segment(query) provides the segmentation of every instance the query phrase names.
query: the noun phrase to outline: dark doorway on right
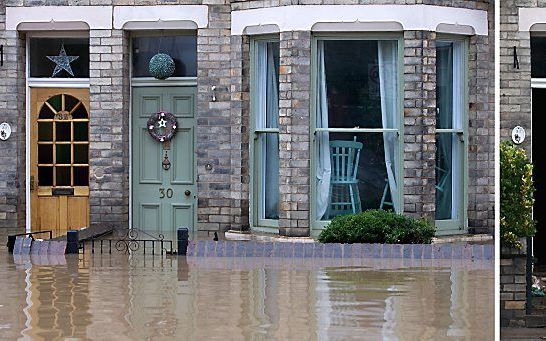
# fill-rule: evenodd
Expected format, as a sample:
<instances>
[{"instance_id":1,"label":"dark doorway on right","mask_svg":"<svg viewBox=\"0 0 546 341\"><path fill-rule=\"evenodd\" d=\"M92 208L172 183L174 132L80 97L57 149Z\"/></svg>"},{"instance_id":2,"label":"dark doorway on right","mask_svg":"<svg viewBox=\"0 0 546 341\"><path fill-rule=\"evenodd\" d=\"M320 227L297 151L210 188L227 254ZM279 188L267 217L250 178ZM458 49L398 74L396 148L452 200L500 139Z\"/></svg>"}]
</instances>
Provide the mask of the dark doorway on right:
<instances>
[{"instance_id":1,"label":"dark doorway on right","mask_svg":"<svg viewBox=\"0 0 546 341\"><path fill-rule=\"evenodd\" d=\"M540 272L545 272L546 268L546 133L540 131L546 121L546 89L538 88L532 88L532 125L533 129L532 140L533 179L536 190L535 195L535 201L533 213L534 220L537 221L537 231L533 241L533 253L536 260L535 265L540 268Z\"/></svg>"}]
</instances>

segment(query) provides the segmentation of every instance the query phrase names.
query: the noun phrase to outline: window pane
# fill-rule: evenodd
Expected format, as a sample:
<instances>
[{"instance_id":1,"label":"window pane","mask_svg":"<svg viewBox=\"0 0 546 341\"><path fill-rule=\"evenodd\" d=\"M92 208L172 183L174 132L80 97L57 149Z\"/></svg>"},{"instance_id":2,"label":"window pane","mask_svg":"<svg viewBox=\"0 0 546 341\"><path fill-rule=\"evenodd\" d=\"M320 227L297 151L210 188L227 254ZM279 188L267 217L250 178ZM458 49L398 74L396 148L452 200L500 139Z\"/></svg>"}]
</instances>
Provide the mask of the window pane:
<instances>
[{"instance_id":1,"label":"window pane","mask_svg":"<svg viewBox=\"0 0 546 341\"><path fill-rule=\"evenodd\" d=\"M74 147L74 163L77 164L87 164L88 162L88 145L86 144L74 144L73 149Z\"/></svg>"},{"instance_id":2,"label":"window pane","mask_svg":"<svg viewBox=\"0 0 546 341\"><path fill-rule=\"evenodd\" d=\"M436 162L435 172L436 174L436 211L435 215L437 220L452 218L452 198L453 188L452 186L453 164L452 156L453 140L455 134L449 133L443 133L439 134L436 134L437 139Z\"/></svg>"},{"instance_id":3,"label":"window pane","mask_svg":"<svg viewBox=\"0 0 546 341\"><path fill-rule=\"evenodd\" d=\"M536 78L546 78L546 37L541 37L531 36L531 77Z\"/></svg>"},{"instance_id":4,"label":"window pane","mask_svg":"<svg viewBox=\"0 0 546 341\"><path fill-rule=\"evenodd\" d=\"M71 162L71 145L69 144L57 144L56 147L56 164L70 164Z\"/></svg>"},{"instance_id":5,"label":"window pane","mask_svg":"<svg viewBox=\"0 0 546 341\"><path fill-rule=\"evenodd\" d=\"M63 43L67 56L77 56L78 58L70 63L74 76L72 76L64 70L55 76L57 78L89 78L89 38L30 38L30 77L43 77L48 78L52 77L56 64L47 58L47 56L59 56Z\"/></svg>"},{"instance_id":6,"label":"window pane","mask_svg":"<svg viewBox=\"0 0 546 341\"><path fill-rule=\"evenodd\" d=\"M453 47L453 43L449 42L442 42L438 41L437 44L437 99L436 122L436 127L439 129L453 129Z\"/></svg>"},{"instance_id":7,"label":"window pane","mask_svg":"<svg viewBox=\"0 0 546 341\"><path fill-rule=\"evenodd\" d=\"M72 114L72 118L75 119L84 119L88 118L87 110L83 104L81 104L73 110Z\"/></svg>"},{"instance_id":8,"label":"window pane","mask_svg":"<svg viewBox=\"0 0 546 341\"><path fill-rule=\"evenodd\" d=\"M39 115L39 119L53 119L55 115L55 112L52 111L50 107L44 104L41 109Z\"/></svg>"},{"instance_id":9,"label":"window pane","mask_svg":"<svg viewBox=\"0 0 546 341\"><path fill-rule=\"evenodd\" d=\"M41 186L53 186L53 167L38 167L38 185Z\"/></svg>"},{"instance_id":10,"label":"window pane","mask_svg":"<svg viewBox=\"0 0 546 341\"><path fill-rule=\"evenodd\" d=\"M47 145L38 145L38 163L41 164L52 164L53 162L53 145L49 144Z\"/></svg>"},{"instance_id":11,"label":"window pane","mask_svg":"<svg viewBox=\"0 0 546 341\"><path fill-rule=\"evenodd\" d=\"M88 186L89 184L88 167L75 167L73 168L74 174L74 186Z\"/></svg>"},{"instance_id":12,"label":"window pane","mask_svg":"<svg viewBox=\"0 0 546 341\"><path fill-rule=\"evenodd\" d=\"M53 139L53 123L51 122L39 122L38 125L38 141L52 141Z\"/></svg>"},{"instance_id":13,"label":"window pane","mask_svg":"<svg viewBox=\"0 0 546 341\"><path fill-rule=\"evenodd\" d=\"M69 95L64 95L65 97L65 110L69 112L77 105L80 101L74 97Z\"/></svg>"},{"instance_id":14,"label":"window pane","mask_svg":"<svg viewBox=\"0 0 546 341\"><path fill-rule=\"evenodd\" d=\"M56 186L69 186L71 185L70 180L70 167L55 167L56 171Z\"/></svg>"},{"instance_id":15,"label":"window pane","mask_svg":"<svg viewBox=\"0 0 546 341\"><path fill-rule=\"evenodd\" d=\"M152 57L159 52L168 54L172 57L175 63L175 71L173 76L178 77L193 77L197 76L197 46L196 35L181 35L177 36L169 36L137 37L133 38L133 77L152 77L149 73L149 62Z\"/></svg>"},{"instance_id":16,"label":"window pane","mask_svg":"<svg viewBox=\"0 0 546 341\"><path fill-rule=\"evenodd\" d=\"M278 134L261 134L259 138L260 154L261 156L259 161L261 170L260 189L260 217L267 219L278 219L279 185L279 153Z\"/></svg>"},{"instance_id":17,"label":"window pane","mask_svg":"<svg viewBox=\"0 0 546 341\"><path fill-rule=\"evenodd\" d=\"M70 141L71 130L70 123L68 122L56 122L56 141Z\"/></svg>"},{"instance_id":18,"label":"window pane","mask_svg":"<svg viewBox=\"0 0 546 341\"><path fill-rule=\"evenodd\" d=\"M88 139L88 123L86 122L75 122L73 123L74 127L74 141L87 141Z\"/></svg>"},{"instance_id":19,"label":"window pane","mask_svg":"<svg viewBox=\"0 0 546 341\"><path fill-rule=\"evenodd\" d=\"M381 91L381 77L386 78L382 85L387 89L391 87L397 88L397 41L354 40L348 41L323 41L324 47L324 62L328 112L328 127L339 128L351 128L355 127L368 128L394 128L394 125L388 126L382 122ZM397 100L398 91L383 91L384 104Z\"/></svg>"},{"instance_id":20,"label":"window pane","mask_svg":"<svg viewBox=\"0 0 546 341\"><path fill-rule=\"evenodd\" d=\"M52 107L56 112L58 112L62 110L62 95L56 95L47 100L47 101Z\"/></svg>"}]
</instances>

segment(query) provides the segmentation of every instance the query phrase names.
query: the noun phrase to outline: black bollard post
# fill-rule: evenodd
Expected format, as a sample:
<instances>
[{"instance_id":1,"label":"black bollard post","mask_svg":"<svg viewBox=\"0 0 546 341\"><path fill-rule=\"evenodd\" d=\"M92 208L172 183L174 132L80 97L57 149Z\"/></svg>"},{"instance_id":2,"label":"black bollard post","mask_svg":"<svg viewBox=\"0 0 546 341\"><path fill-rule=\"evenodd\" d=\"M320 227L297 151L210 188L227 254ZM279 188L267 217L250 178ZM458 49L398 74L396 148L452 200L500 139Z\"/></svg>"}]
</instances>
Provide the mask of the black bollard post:
<instances>
[{"instance_id":1,"label":"black bollard post","mask_svg":"<svg viewBox=\"0 0 546 341\"><path fill-rule=\"evenodd\" d=\"M70 230L68 231L67 232L67 240L66 253L69 254L75 254L79 252L79 231L77 230Z\"/></svg>"},{"instance_id":2,"label":"black bollard post","mask_svg":"<svg viewBox=\"0 0 546 341\"><path fill-rule=\"evenodd\" d=\"M185 227L180 227L182 228L178 228L177 233L178 250L177 254L180 255L186 255L187 253L188 244L189 236L189 229Z\"/></svg>"},{"instance_id":3,"label":"black bollard post","mask_svg":"<svg viewBox=\"0 0 546 341\"><path fill-rule=\"evenodd\" d=\"M15 235L10 235L9 234L7 243L8 251L9 253L13 253L16 237Z\"/></svg>"}]
</instances>

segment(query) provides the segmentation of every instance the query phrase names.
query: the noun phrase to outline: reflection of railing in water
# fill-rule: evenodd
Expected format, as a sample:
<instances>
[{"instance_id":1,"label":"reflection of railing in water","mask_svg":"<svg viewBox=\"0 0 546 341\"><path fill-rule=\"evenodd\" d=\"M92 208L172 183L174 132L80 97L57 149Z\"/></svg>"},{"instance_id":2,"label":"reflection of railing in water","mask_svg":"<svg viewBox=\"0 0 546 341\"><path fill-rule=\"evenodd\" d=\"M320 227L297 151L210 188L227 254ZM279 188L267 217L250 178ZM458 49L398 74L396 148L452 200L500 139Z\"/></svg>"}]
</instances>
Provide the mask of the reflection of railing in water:
<instances>
[{"instance_id":1,"label":"reflection of railing in water","mask_svg":"<svg viewBox=\"0 0 546 341\"><path fill-rule=\"evenodd\" d=\"M95 253L96 248L101 254L107 252L111 254L113 249L121 253L128 254L136 252L142 249L143 254L149 254L154 255L173 254L173 244L172 240L164 240L164 235L159 233L157 237L144 231L134 228L131 229L114 229L113 233L115 236L107 238L91 238L79 241L79 247L85 255L86 243L91 249L91 253ZM142 234L144 238L138 238Z\"/></svg>"},{"instance_id":2,"label":"reflection of railing in water","mask_svg":"<svg viewBox=\"0 0 546 341\"><path fill-rule=\"evenodd\" d=\"M52 230L43 230L39 231L31 232L17 234L13 235L9 235L8 238L6 246L8 247L8 251L9 253L13 253L16 237L21 236L28 236L34 240L34 235L37 234L49 233L49 238L51 241L52 237Z\"/></svg>"}]
</instances>

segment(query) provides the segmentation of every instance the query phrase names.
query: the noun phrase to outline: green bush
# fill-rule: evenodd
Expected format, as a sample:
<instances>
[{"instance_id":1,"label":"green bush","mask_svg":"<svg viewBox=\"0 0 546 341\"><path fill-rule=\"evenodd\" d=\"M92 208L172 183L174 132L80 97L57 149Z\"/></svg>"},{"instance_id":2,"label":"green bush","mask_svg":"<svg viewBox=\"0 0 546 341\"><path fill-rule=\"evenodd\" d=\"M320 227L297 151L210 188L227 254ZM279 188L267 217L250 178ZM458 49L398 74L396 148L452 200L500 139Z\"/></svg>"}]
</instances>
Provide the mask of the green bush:
<instances>
[{"instance_id":1,"label":"green bush","mask_svg":"<svg viewBox=\"0 0 546 341\"><path fill-rule=\"evenodd\" d=\"M388 211L378 210L368 210L361 213L338 216L332 219L331 223L323 230L319 236L318 240L323 243L383 243L396 244L394 243L406 244L431 243L435 233L435 228L427 221L423 219L415 219Z\"/></svg>"},{"instance_id":2,"label":"green bush","mask_svg":"<svg viewBox=\"0 0 546 341\"><path fill-rule=\"evenodd\" d=\"M503 141L500 146L500 209L501 245L507 247L513 247L522 248L518 238L533 236L535 232L535 222L532 218L532 211L534 203L534 189L532 175L533 166L527 157L524 150L515 146L508 141Z\"/></svg>"}]
</instances>

